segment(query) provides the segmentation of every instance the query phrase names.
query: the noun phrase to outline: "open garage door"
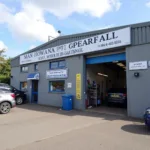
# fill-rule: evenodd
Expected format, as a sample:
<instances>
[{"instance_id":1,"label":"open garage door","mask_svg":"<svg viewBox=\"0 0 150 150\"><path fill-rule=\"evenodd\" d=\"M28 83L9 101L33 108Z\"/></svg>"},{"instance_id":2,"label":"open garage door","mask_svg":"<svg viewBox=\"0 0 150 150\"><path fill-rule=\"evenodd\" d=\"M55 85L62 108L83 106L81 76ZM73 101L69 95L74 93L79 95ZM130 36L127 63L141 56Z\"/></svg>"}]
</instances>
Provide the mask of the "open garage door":
<instances>
[{"instance_id":1,"label":"open garage door","mask_svg":"<svg viewBox=\"0 0 150 150\"><path fill-rule=\"evenodd\" d=\"M105 63L117 61L125 61L126 60L126 56L125 53L119 53L117 54L106 55L102 56L92 57L86 59L86 64L94 64Z\"/></svg>"},{"instance_id":2,"label":"open garage door","mask_svg":"<svg viewBox=\"0 0 150 150\"><path fill-rule=\"evenodd\" d=\"M90 57L86 59L86 75L87 83L86 87L87 91L87 107L96 107L101 106L98 108L104 107L119 108L126 108L127 106L126 77L126 57L125 53L120 53L116 54L106 55L102 56ZM117 109L116 112L118 112Z\"/></svg>"}]
</instances>

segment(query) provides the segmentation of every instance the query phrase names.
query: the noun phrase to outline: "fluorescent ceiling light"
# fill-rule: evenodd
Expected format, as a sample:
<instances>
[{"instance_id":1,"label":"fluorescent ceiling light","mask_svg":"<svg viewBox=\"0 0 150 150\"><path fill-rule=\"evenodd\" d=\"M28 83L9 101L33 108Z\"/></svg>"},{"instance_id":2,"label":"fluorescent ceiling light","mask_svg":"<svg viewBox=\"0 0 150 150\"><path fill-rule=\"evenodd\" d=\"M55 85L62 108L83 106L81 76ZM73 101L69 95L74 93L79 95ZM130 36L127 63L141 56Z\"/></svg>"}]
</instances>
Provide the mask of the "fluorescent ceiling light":
<instances>
[{"instance_id":1,"label":"fluorescent ceiling light","mask_svg":"<svg viewBox=\"0 0 150 150\"><path fill-rule=\"evenodd\" d=\"M113 63L118 63L120 61L113 61Z\"/></svg>"},{"instance_id":2,"label":"fluorescent ceiling light","mask_svg":"<svg viewBox=\"0 0 150 150\"><path fill-rule=\"evenodd\" d=\"M106 77L108 77L108 75L100 73L98 73L98 75Z\"/></svg>"},{"instance_id":3,"label":"fluorescent ceiling light","mask_svg":"<svg viewBox=\"0 0 150 150\"><path fill-rule=\"evenodd\" d=\"M117 63L117 65L121 67L125 67L125 65L121 63Z\"/></svg>"}]
</instances>

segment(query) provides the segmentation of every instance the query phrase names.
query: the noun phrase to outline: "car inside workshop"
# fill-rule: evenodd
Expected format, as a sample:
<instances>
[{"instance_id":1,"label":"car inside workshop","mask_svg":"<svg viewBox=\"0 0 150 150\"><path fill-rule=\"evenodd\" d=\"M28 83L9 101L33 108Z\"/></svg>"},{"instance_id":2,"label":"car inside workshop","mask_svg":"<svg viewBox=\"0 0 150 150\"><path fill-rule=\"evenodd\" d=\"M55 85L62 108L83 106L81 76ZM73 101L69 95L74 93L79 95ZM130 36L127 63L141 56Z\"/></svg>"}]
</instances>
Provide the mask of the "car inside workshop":
<instances>
[{"instance_id":1,"label":"car inside workshop","mask_svg":"<svg viewBox=\"0 0 150 150\"><path fill-rule=\"evenodd\" d=\"M92 56L87 56L86 61L86 78L87 82L86 85L87 97L86 102L86 106L89 110L89 108L95 109L99 111L104 111L112 113L122 114L126 114L127 112L127 98L126 77L126 56L124 51L122 52L105 54L97 56L98 55Z\"/></svg>"}]
</instances>

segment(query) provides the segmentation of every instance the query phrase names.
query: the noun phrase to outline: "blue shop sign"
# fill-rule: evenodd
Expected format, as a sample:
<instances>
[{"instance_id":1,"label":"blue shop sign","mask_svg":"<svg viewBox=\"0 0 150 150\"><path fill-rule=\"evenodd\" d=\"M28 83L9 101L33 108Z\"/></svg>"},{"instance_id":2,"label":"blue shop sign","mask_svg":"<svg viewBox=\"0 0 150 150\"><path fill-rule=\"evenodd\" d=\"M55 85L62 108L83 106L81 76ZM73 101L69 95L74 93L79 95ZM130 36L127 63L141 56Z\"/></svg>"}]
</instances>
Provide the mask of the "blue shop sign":
<instances>
[{"instance_id":1,"label":"blue shop sign","mask_svg":"<svg viewBox=\"0 0 150 150\"><path fill-rule=\"evenodd\" d=\"M28 73L27 80L39 80L39 73L30 73L29 75Z\"/></svg>"}]
</instances>

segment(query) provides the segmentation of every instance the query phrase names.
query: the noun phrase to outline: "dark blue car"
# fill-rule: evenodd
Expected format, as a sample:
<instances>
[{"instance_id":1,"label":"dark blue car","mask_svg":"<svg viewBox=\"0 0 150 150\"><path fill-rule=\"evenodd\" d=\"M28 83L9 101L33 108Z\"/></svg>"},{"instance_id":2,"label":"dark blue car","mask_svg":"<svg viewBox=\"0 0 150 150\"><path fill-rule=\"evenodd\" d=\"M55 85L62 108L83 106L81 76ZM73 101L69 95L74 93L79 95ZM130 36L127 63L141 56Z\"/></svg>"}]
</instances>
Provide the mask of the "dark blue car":
<instances>
[{"instance_id":1,"label":"dark blue car","mask_svg":"<svg viewBox=\"0 0 150 150\"><path fill-rule=\"evenodd\" d=\"M117 104L121 104L125 107L127 107L127 93L126 88L113 88L109 89L106 95L107 102L108 106L112 103Z\"/></svg>"},{"instance_id":2,"label":"dark blue car","mask_svg":"<svg viewBox=\"0 0 150 150\"><path fill-rule=\"evenodd\" d=\"M144 115L144 119L146 126L148 126L150 129L150 107L148 108L147 108Z\"/></svg>"}]
</instances>

